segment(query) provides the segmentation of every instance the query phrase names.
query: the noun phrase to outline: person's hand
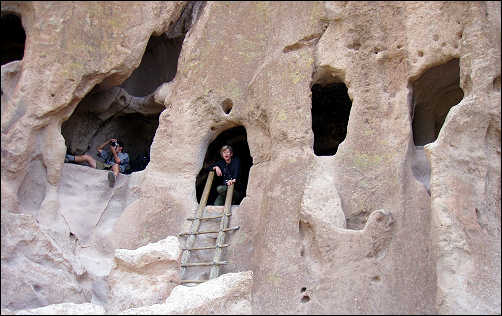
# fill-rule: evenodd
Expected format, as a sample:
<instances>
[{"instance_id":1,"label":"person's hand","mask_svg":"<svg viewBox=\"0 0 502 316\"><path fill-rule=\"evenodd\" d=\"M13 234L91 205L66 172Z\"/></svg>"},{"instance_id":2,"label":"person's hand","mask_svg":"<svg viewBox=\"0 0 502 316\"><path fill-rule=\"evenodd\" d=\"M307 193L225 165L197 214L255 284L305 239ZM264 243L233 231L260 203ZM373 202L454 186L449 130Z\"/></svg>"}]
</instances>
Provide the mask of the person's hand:
<instances>
[{"instance_id":1,"label":"person's hand","mask_svg":"<svg viewBox=\"0 0 502 316\"><path fill-rule=\"evenodd\" d=\"M217 176L222 176L222 174L221 169L217 166L213 167L213 169L214 171L215 169Z\"/></svg>"},{"instance_id":2,"label":"person's hand","mask_svg":"<svg viewBox=\"0 0 502 316\"><path fill-rule=\"evenodd\" d=\"M231 186L230 185L235 183L236 181L236 179L232 179L230 180L229 180L226 182L227 186Z\"/></svg>"}]
</instances>

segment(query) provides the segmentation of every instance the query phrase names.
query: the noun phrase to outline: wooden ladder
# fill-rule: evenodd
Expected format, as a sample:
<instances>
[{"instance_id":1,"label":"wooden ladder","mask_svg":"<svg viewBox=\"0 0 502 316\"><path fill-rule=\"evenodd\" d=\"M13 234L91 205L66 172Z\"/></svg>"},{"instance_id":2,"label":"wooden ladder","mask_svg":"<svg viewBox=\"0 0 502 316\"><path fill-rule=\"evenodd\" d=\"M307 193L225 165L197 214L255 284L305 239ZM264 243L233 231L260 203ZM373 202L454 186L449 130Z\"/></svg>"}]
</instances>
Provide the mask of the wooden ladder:
<instances>
[{"instance_id":1,"label":"wooden ladder","mask_svg":"<svg viewBox=\"0 0 502 316\"><path fill-rule=\"evenodd\" d=\"M225 243L225 233L231 231L239 229L239 226L229 228L228 226L231 213L231 206L234 187L234 184L227 187L227 191L223 213L221 215L204 217L204 211L206 208L207 202L214 176L214 171L210 171L208 176L198 208L197 208L195 217L190 217L186 219L192 221L190 231L178 234L187 237L181 260L181 273L182 277L186 274L187 268L195 266L211 266L209 278L210 280L219 276L220 266L229 263L226 261L221 261L222 252L224 248L230 245ZM189 263L190 252L200 250L207 250L210 249L215 249L214 257L212 262L197 262ZM208 234L211 233L218 233L215 246L194 247L196 237L201 234ZM201 221L217 219L220 219L219 231L199 231ZM209 280L197 280L182 279L181 284L198 283L202 283Z\"/></svg>"}]
</instances>

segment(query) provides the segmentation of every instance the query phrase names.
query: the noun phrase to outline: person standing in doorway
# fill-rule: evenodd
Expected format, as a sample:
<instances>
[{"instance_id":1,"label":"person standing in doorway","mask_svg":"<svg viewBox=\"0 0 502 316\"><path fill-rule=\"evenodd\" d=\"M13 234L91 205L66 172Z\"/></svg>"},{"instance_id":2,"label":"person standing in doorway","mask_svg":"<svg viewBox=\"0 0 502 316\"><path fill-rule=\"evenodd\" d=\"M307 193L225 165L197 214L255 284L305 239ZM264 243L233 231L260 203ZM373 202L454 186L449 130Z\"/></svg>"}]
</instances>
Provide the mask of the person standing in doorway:
<instances>
[{"instance_id":1,"label":"person standing in doorway","mask_svg":"<svg viewBox=\"0 0 502 316\"><path fill-rule=\"evenodd\" d=\"M233 157L233 148L229 145L225 145L220 150L221 159L207 168L210 170L214 170L217 176L220 180L220 182L216 189L218 193L218 196L213 204L215 205L223 206L226 198L227 187L232 184L234 185L232 204L239 203L242 196L243 188L240 177L240 161L239 157Z\"/></svg>"}]
</instances>

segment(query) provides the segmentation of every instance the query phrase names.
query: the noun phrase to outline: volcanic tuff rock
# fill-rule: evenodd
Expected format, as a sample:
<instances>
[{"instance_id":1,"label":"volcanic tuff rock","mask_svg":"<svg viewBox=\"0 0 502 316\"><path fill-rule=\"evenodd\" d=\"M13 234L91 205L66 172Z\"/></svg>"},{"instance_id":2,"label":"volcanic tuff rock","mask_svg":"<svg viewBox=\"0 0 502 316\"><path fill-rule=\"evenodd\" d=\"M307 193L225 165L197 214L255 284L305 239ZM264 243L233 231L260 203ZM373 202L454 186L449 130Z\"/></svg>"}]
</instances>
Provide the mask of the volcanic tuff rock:
<instances>
[{"instance_id":1,"label":"volcanic tuff rock","mask_svg":"<svg viewBox=\"0 0 502 316\"><path fill-rule=\"evenodd\" d=\"M147 245L134 250L122 249L115 250L115 263L107 278L107 282L110 287L110 293L107 302L107 311L114 313L129 308L160 303L168 297L174 287L180 283L180 264L181 254L180 245L178 239L172 235L167 238Z\"/></svg>"},{"instance_id":2,"label":"volcanic tuff rock","mask_svg":"<svg viewBox=\"0 0 502 316\"><path fill-rule=\"evenodd\" d=\"M10 311L6 311L2 310L2 315L101 315L105 314L105 310L102 306L90 303L74 304L76 303L59 303L37 308L19 310L15 312Z\"/></svg>"},{"instance_id":3,"label":"volcanic tuff rock","mask_svg":"<svg viewBox=\"0 0 502 316\"><path fill-rule=\"evenodd\" d=\"M251 292L253 281L253 275L252 271L235 273L227 273L209 281L194 287L178 286L174 288L169 296L164 303L141 307L128 309L118 313L121 315L152 315L165 314L169 315L198 314L202 315L207 314L237 314L248 315L252 313L251 302Z\"/></svg>"},{"instance_id":4,"label":"volcanic tuff rock","mask_svg":"<svg viewBox=\"0 0 502 316\"><path fill-rule=\"evenodd\" d=\"M134 250L179 234L197 206L196 180L210 145L221 133L242 126L252 161L244 200L235 208L240 229L230 234L224 258L232 263L222 268L223 280L233 273L253 272L232 312L348 314L445 314L464 313L501 314L501 160L500 57L501 35L500 2L362 2L358 1L296 2L31 2L1 1L2 18L10 13L20 16L26 39L23 59L2 65L1 140L2 273L1 278L2 313L65 303L107 305L107 282L116 249ZM131 155L149 154L147 169L120 176L114 189L107 186L106 172L63 162L66 150L96 155L95 147L115 134L128 145ZM314 93L331 93L334 86L351 100L345 117L313 116ZM336 133L343 139L325 142L337 146L335 155L319 156L313 144ZM319 136L312 127L319 122L336 128ZM210 311L193 307L194 313Z\"/></svg>"}]
</instances>

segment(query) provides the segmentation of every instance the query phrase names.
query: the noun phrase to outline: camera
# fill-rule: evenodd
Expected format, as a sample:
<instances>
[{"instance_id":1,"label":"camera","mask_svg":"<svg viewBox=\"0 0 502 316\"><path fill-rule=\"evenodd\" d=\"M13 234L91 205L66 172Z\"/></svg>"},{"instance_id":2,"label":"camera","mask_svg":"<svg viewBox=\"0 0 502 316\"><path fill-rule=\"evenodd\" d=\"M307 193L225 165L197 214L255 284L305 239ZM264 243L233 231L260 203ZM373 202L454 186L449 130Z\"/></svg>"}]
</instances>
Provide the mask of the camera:
<instances>
[{"instance_id":1,"label":"camera","mask_svg":"<svg viewBox=\"0 0 502 316\"><path fill-rule=\"evenodd\" d=\"M118 143L117 145L117 142L113 141L110 143L112 145L110 146L117 147Z\"/></svg>"}]
</instances>

